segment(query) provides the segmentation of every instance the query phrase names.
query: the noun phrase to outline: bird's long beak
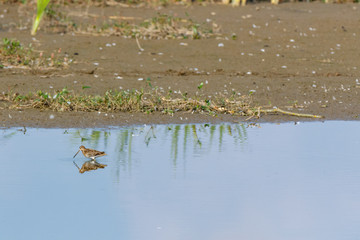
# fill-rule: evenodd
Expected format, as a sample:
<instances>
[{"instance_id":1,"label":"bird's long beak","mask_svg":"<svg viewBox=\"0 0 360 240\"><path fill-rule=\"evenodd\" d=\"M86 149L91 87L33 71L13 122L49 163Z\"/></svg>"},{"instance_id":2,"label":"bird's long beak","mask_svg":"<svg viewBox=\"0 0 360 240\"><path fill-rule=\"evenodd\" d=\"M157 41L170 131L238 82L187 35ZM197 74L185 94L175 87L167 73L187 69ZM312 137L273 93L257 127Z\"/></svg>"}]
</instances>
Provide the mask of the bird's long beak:
<instances>
[{"instance_id":1,"label":"bird's long beak","mask_svg":"<svg viewBox=\"0 0 360 240\"><path fill-rule=\"evenodd\" d=\"M80 151L80 149L79 149L76 154L75 154L73 158L77 157L76 156Z\"/></svg>"},{"instance_id":2,"label":"bird's long beak","mask_svg":"<svg viewBox=\"0 0 360 240\"><path fill-rule=\"evenodd\" d=\"M74 162L76 161L73 161L74 165L80 170L79 166Z\"/></svg>"}]
</instances>

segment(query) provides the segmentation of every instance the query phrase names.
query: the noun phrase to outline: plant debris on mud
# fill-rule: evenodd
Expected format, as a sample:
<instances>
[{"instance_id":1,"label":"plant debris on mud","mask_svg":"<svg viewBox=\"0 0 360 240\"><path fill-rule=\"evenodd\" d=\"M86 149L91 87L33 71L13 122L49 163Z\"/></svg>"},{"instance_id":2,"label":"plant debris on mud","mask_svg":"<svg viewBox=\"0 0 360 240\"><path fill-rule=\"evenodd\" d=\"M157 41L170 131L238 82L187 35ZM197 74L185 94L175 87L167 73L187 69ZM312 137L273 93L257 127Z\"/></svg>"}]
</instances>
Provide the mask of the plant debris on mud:
<instances>
[{"instance_id":1,"label":"plant debris on mud","mask_svg":"<svg viewBox=\"0 0 360 240\"><path fill-rule=\"evenodd\" d=\"M127 21L113 21L111 20L103 22L100 26L88 24L77 24L72 21L68 21L66 28L66 32L73 32L81 34L87 34L99 36L119 36L144 39L185 39L189 38L194 39L207 38L220 35L220 28L216 23L208 24L207 23L201 24L196 22L189 18L185 18L175 17L171 15L158 13L155 17L145 20L139 24L131 23ZM53 20L52 27L56 26Z\"/></svg>"},{"instance_id":2,"label":"plant debris on mud","mask_svg":"<svg viewBox=\"0 0 360 240\"><path fill-rule=\"evenodd\" d=\"M9 108L28 108L49 109L57 111L82 111L89 112L93 111L110 112L118 111L127 112L146 112L148 113L158 111L172 114L179 111L206 112L212 114L221 113L225 113L246 115L250 108L251 99L250 96L238 96L234 94L232 98L219 97L215 100L202 99L201 97L188 98L186 94L182 94L180 98L175 98L170 95L162 95L155 90L151 90L147 92L140 90L115 91L109 90L103 95L77 95L65 88L61 91L57 91L52 95L46 92L40 91L23 95L16 93L6 93L1 96L0 100L10 103Z\"/></svg>"},{"instance_id":3,"label":"plant debris on mud","mask_svg":"<svg viewBox=\"0 0 360 240\"><path fill-rule=\"evenodd\" d=\"M200 96L188 97L187 94L182 94L181 98L173 97L170 92L167 96L158 93L156 88L146 92L142 90L113 91L109 89L103 96L97 95L77 95L65 88L61 91L57 91L52 95L46 92L40 91L23 95L8 93L1 95L0 100L9 103L6 107L10 109L21 109L32 108L45 110L46 109L63 112L65 111L100 112L142 112L146 113L159 112L172 115L177 112L184 111L195 113L205 113L215 116L218 114L227 114L252 117L260 117L260 113L279 113L301 117L305 117L322 118L322 116L307 114L301 114L284 111L280 109L263 109L259 106L253 106L251 95L241 96L235 93L231 97L219 96L215 99L210 100Z\"/></svg>"},{"instance_id":4,"label":"plant debris on mud","mask_svg":"<svg viewBox=\"0 0 360 240\"><path fill-rule=\"evenodd\" d=\"M3 38L0 44L0 68L19 68L35 69L33 68L42 69L46 69L60 67L66 67L72 60L65 56L61 56L61 48L51 54L50 56L45 56L42 51L34 50L31 44L27 47L23 45L19 40L13 39Z\"/></svg>"}]
</instances>

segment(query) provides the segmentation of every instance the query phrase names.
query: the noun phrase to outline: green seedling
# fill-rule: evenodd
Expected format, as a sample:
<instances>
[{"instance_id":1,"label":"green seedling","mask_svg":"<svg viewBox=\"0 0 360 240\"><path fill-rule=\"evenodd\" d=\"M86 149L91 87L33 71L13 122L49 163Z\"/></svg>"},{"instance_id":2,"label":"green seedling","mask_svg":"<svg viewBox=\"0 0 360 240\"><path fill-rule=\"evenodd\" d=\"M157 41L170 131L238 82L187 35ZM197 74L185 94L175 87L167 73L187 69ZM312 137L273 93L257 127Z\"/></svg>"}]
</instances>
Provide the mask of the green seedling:
<instances>
[{"instance_id":1,"label":"green seedling","mask_svg":"<svg viewBox=\"0 0 360 240\"><path fill-rule=\"evenodd\" d=\"M37 0L37 13L34 21L33 24L31 32L31 35L35 35L39 26L41 20L45 11L45 9L50 1L51 0Z\"/></svg>"},{"instance_id":2,"label":"green seedling","mask_svg":"<svg viewBox=\"0 0 360 240\"><path fill-rule=\"evenodd\" d=\"M146 80L146 81L150 88L151 87L152 88L151 80L149 76Z\"/></svg>"}]
</instances>

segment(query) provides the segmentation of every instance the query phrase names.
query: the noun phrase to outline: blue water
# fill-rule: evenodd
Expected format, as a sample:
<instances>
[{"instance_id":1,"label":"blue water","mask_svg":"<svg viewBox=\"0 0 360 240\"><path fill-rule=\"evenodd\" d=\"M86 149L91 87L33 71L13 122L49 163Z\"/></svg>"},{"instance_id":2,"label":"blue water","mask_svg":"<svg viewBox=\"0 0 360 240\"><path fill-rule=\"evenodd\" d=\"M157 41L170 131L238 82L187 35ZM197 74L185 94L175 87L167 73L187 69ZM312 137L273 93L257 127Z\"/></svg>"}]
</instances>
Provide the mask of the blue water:
<instances>
[{"instance_id":1,"label":"blue water","mask_svg":"<svg viewBox=\"0 0 360 240\"><path fill-rule=\"evenodd\" d=\"M360 239L360 161L359 156L360 140L359 136L360 122L313 122L298 124L263 124L259 126L237 125L161 125L106 129L26 129L25 133L14 128L0 131L0 239L62 239L140 239L178 240L257 239L275 240L290 239ZM104 151L109 155L98 159L98 163L107 164L105 168L80 174L73 162L73 157L80 145ZM81 153L74 159L80 167L87 160Z\"/></svg>"}]
</instances>

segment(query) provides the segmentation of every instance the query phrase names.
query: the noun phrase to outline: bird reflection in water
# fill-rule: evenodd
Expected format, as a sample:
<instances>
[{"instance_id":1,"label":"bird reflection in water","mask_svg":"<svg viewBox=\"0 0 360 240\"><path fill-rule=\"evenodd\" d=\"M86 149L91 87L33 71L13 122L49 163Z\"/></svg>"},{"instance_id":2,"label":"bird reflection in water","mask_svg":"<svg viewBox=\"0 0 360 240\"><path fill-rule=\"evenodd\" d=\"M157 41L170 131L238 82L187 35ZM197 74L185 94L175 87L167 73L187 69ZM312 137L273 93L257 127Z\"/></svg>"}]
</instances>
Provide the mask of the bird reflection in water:
<instances>
[{"instance_id":1,"label":"bird reflection in water","mask_svg":"<svg viewBox=\"0 0 360 240\"><path fill-rule=\"evenodd\" d=\"M84 162L84 163L81 168L74 162L76 161L73 161L74 165L79 169L79 173L81 173L81 174L87 171L96 170L100 168L104 168L108 165L104 164L101 164L99 163L95 160L91 160Z\"/></svg>"}]
</instances>

